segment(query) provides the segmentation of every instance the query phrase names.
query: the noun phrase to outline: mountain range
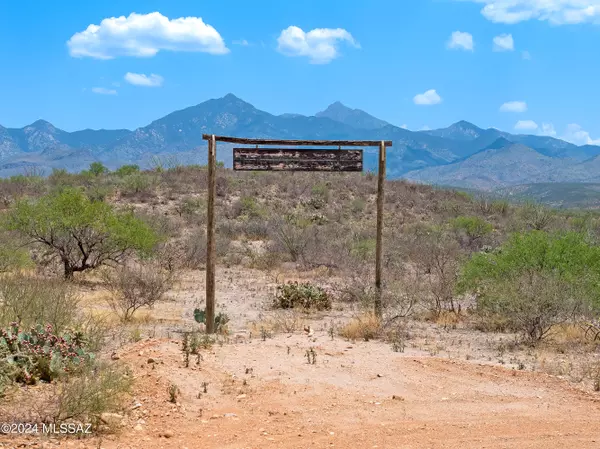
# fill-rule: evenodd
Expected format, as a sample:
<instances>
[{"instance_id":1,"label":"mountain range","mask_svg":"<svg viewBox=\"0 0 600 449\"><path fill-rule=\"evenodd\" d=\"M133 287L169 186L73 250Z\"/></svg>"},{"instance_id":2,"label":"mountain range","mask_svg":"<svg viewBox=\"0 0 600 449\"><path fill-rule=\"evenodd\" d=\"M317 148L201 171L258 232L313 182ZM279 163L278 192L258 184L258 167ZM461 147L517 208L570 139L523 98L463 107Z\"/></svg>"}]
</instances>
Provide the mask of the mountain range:
<instances>
[{"instance_id":1,"label":"mountain range","mask_svg":"<svg viewBox=\"0 0 600 449\"><path fill-rule=\"evenodd\" d=\"M412 131L392 125L361 110L348 108L339 101L312 116L291 113L275 115L260 110L232 94L171 113L139 129L62 131L43 119L19 129L0 127L0 176L4 177L35 169L47 174L54 168L65 168L70 171L81 171L94 161L99 161L112 169L124 164L134 163L147 168L163 157L183 164L206 163L206 142L202 140L202 134L211 134L261 138L300 139L328 139L393 140L393 147L389 149L387 170L389 178L406 178L420 182L484 190L492 190L532 183L581 182L600 182L600 146L586 145L580 146L548 136L510 134L493 128L483 129L463 120L446 128L426 131ZM219 143L217 157L231 167L231 145ZM365 149L365 168L375 170L377 163L377 149Z\"/></svg>"}]
</instances>

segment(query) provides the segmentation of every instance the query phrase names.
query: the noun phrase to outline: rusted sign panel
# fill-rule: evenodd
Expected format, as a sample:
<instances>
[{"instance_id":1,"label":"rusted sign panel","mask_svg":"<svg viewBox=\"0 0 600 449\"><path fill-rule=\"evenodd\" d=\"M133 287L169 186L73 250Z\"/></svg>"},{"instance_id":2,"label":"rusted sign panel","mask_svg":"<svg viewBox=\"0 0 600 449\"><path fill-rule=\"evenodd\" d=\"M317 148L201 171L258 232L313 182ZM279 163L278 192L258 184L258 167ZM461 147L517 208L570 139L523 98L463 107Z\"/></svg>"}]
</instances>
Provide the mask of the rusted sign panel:
<instances>
[{"instance_id":1,"label":"rusted sign panel","mask_svg":"<svg viewBox=\"0 0 600 449\"><path fill-rule=\"evenodd\" d=\"M233 148L233 170L258 171L266 170L275 171L321 171L344 172L359 172L363 170L363 150L321 150L311 149L305 150L268 148L270 149Z\"/></svg>"}]
</instances>

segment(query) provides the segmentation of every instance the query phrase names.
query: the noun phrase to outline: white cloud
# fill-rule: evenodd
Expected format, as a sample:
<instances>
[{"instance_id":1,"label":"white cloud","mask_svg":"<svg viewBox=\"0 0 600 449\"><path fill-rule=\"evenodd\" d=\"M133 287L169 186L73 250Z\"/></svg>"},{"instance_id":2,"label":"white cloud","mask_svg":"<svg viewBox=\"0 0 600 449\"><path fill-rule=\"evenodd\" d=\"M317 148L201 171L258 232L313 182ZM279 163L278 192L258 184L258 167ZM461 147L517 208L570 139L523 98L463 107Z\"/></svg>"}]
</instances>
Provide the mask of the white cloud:
<instances>
[{"instance_id":1,"label":"white cloud","mask_svg":"<svg viewBox=\"0 0 600 449\"><path fill-rule=\"evenodd\" d=\"M519 120L515 125L514 129L517 130L525 130L530 131L537 130L539 125L535 122L531 120Z\"/></svg>"},{"instance_id":2,"label":"white cloud","mask_svg":"<svg viewBox=\"0 0 600 449\"><path fill-rule=\"evenodd\" d=\"M447 43L447 47L451 49L462 49L466 50L473 51L474 46L473 37L470 33L466 32L455 31L452 34L448 42Z\"/></svg>"},{"instance_id":3,"label":"white cloud","mask_svg":"<svg viewBox=\"0 0 600 449\"><path fill-rule=\"evenodd\" d=\"M403 129L408 129L408 125L406 124L404 124L399 127Z\"/></svg>"},{"instance_id":4,"label":"white cloud","mask_svg":"<svg viewBox=\"0 0 600 449\"><path fill-rule=\"evenodd\" d=\"M432 129L429 126L425 125L419 129L421 130L419 131L428 131Z\"/></svg>"},{"instance_id":5,"label":"white cloud","mask_svg":"<svg viewBox=\"0 0 600 449\"><path fill-rule=\"evenodd\" d=\"M587 22L600 23L600 0L468 0L477 3L485 4L481 12L488 20L498 23L513 24L524 21L533 20L547 21L555 25L574 24Z\"/></svg>"},{"instance_id":6,"label":"white cloud","mask_svg":"<svg viewBox=\"0 0 600 449\"><path fill-rule=\"evenodd\" d=\"M433 105L441 103L442 99L435 89L431 89L422 94L419 94L414 97L414 103L418 105Z\"/></svg>"},{"instance_id":7,"label":"white cloud","mask_svg":"<svg viewBox=\"0 0 600 449\"><path fill-rule=\"evenodd\" d=\"M511 34L503 34L493 38L494 47L494 51L514 51L514 40Z\"/></svg>"},{"instance_id":8,"label":"white cloud","mask_svg":"<svg viewBox=\"0 0 600 449\"><path fill-rule=\"evenodd\" d=\"M521 55L523 60L531 60L531 56L529 52L530 51L522 51Z\"/></svg>"},{"instance_id":9,"label":"white cloud","mask_svg":"<svg viewBox=\"0 0 600 449\"><path fill-rule=\"evenodd\" d=\"M356 48L361 48L350 33L344 29L339 28L335 29L314 29L306 33L300 28L296 26L290 26L282 31L278 39L278 51L288 56L307 56L312 64L325 64L330 62L339 56L339 47L340 43L345 42Z\"/></svg>"},{"instance_id":10,"label":"white cloud","mask_svg":"<svg viewBox=\"0 0 600 449\"><path fill-rule=\"evenodd\" d=\"M239 40L234 40L232 43L235 45L245 46L249 46L250 44L247 40L243 39Z\"/></svg>"},{"instance_id":11,"label":"white cloud","mask_svg":"<svg viewBox=\"0 0 600 449\"><path fill-rule=\"evenodd\" d=\"M511 101L505 103L500 107L500 111L503 112L515 112L519 113L526 112L527 110L527 106L526 102L520 101Z\"/></svg>"},{"instance_id":12,"label":"white cloud","mask_svg":"<svg viewBox=\"0 0 600 449\"><path fill-rule=\"evenodd\" d=\"M98 59L112 59L119 56L152 57L162 50L175 51L202 52L214 54L224 54L229 52L221 36L215 28L203 22L201 17L183 17L175 19L170 19L157 12L146 14L131 13L128 17L122 16L103 19L99 25L91 24L83 31L74 34L67 43L71 57L90 57Z\"/></svg>"},{"instance_id":13,"label":"white cloud","mask_svg":"<svg viewBox=\"0 0 600 449\"><path fill-rule=\"evenodd\" d=\"M568 124L566 132L562 139L577 145L600 145L600 139L592 139L589 132L585 131L580 125L576 124Z\"/></svg>"},{"instance_id":14,"label":"white cloud","mask_svg":"<svg viewBox=\"0 0 600 449\"><path fill-rule=\"evenodd\" d=\"M127 82L133 85L149 87L157 87L161 86L164 80L162 76L154 74L149 75L127 72L124 78Z\"/></svg>"},{"instance_id":15,"label":"white cloud","mask_svg":"<svg viewBox=\"0 0 600 449\"><path fill-rule=\"evenodd\" d=\"M543 123L540 132L540 134L546 136L555 137L557 133L553 124L549 123Z\"/></svg>"},{"instance_id":16,"label":"white cloud","mask_svg":"<svg viewBox=\"0 0 600 449\"><path fill-rule=\"evenodd\" d=\"M109 89L101 87L94 87L91 89L93 93L104 95L117 95L117 91L114 89Z\"/></svg>"}]
</instances>

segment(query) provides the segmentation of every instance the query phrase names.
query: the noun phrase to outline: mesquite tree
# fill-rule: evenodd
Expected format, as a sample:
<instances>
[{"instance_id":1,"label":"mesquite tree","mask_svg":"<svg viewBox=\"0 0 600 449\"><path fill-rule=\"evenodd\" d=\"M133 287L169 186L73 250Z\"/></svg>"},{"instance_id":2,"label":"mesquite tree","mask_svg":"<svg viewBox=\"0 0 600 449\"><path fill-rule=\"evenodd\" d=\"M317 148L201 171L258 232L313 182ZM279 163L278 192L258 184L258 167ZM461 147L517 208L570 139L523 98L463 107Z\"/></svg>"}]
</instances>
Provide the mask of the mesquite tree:
<instances>
[{"instance_id":1,"label":"mesquite tree","mask_svg":"<svg viewBox=\"0 0 600 449\"><path fill-rule=\"evenodd\" d=\"M121 212L114 210L112 206L102 201L92 201L79 189L69 187L42 197L36 201L24 200L17 202L7 216L7 228L21 233L30 239L32 244L42 245L47 248L52 256L58 258L64 266L64 278L71 279L75 273L112 263L120 263L129 255L136 253L149 253L158 241L158 236L147 224L135 217L132 212Z\"/></svg>"}]
</instances>

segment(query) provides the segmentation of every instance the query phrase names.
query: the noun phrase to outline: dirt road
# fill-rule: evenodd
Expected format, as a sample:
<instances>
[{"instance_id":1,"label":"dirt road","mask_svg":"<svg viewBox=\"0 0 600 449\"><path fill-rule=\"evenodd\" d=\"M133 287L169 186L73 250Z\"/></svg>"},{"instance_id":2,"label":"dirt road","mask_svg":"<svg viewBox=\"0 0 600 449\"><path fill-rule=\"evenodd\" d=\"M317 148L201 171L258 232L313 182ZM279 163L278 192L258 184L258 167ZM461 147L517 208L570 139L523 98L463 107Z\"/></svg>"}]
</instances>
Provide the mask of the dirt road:
<instances>
[{"instance_id":1,"label":"dirt road","mask_svg":"<svg viewBox=\"0 0 600 449\"><path fill-rule=\"evenodd\" d=\"M324 335L309 339L304 335L280 336L264 341L257 339L217 346L205 353L199 365L193 356L187 369L183 365L179 342L175 340L149 340L133 345L120 355L132 366L137 378L134 403L139 405L130 413L121 432L102 441L62 442L59 447L102 447L107 449L202 448L237 449L248 448L600 448L600 398L575 389L562 380L545 375L462 361L445 360L411 353L395 353L380 343L349 344L339 339L332 341ZM168 402L167 386L172 383L179 387L178 405ZM305 357L308 346L315 349L316 363L310 365ZM18 440L3 438L4 447L17 447Z\"/></svg>"}]
</instances>

